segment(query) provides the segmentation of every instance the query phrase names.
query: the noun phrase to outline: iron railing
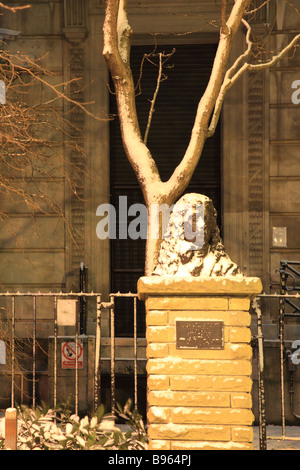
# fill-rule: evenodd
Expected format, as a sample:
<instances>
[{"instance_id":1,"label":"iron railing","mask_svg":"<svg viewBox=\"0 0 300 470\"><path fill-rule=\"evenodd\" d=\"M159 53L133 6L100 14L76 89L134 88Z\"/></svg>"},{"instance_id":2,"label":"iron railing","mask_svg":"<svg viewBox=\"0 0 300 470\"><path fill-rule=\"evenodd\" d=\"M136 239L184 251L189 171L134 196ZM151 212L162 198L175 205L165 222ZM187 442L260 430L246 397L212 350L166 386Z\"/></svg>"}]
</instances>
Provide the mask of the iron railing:
<instances>
[{"instance_id":1,"label":"iron railing","mask_svg":"<svg viewBox=\"0 0 300 470\"><path fill-rule=\"evenodd\" d=\"M116 364L120 358L116 356L115 318L116 314L115 298L122 298L132 299L132 319L133 335L132 339L133 351L131 357L126 357L126 363L130 362L132 366L133 397L134 407L139 409L138 379L138 363L141 358L138 354L137 313L137 306L138 298L136 293L111 293L108 301L103 301L101 293L87 292L55 293L30 293L11 292L0 293L0 300L7 299L9 304L5 309L6 317L2 318L9 326L9 345L10 367L6 369L0 365L0 372L9 373L11 385L10 406L14 407L16 402L15 391L17 374L21 379L21 389L25 377L30 375L32 382L31 404L34 408L37 403L37 353L38 343L37 326L39 322L37 302L42 298L47 298L51 300L53 310L52 321L52 333L47 336L53 338L53 347L54 353L52 358L53 372L53 402L49 405L57 406L57 401L58 355L59 327L57 313L57 304L60 299L76 299L80 307L83 303L79 300L85 300L85 316L87 313L87 305L91 300L94 304L88 308L95 312L92 333L94 340L93 401L93 409L96 410L101 401L103 366L109 363L110 391L110 408L114 416L116 401ZM300 419L293 409L293 376L295 369L289 358L290 351L287 350L285 342L285 319L290 317L295 319L300 316L300 298L298 282L300 262L290 262L282 261L280 265L280 294L269 294L263 293L254 299L252 305L257 319L257 333L252 339L258 349L258 394L259 416L259 442L261 450L267 450L267 439L300 440L300 438L286 436L286 404L284 384L285 368L287 364L290 375L290 408L295 418ZM281 409L282 435L274 437L267 436L265 390L265 367L261 304L265 300L278 300L278 323ZM32 305L32 316L26 321L31 323L31 367L27 367L23 371L16 367L16 348L19 340L15 330L18 323L16 316L16 300L23 298L31 299ZM79 307L73 334L75 346L74 385L75 413L78 414L80 376L79 372L78 355L79 341L86 333L86 317L81 315L82 311ZM102 354L103 346L103 311L110 312L105 318L109 320L109 342L106 337L105 347L108 343L111 351L107 357ZM142 360L145 366L146 360L143 356ZM82 325L84 325L84 334L82 334Z\"/></svg>"},{"instance_id":2,"label":"iron railing","mask_svg":"<svg viewBox=\"0 0 300 470\"><path fill-rule=\"evenodd\" d=\"M267 450L267 439L287 440L291 441L296 440L300 441L300 437L292 437L286 435L286 410L285 387L285 367L287 367L290 375L290 410L292 414L296 419L300 419L300 415L297 415L294 410L293 396L294 392L293 385L293 378L296 371L296 366L292 359L292 351L286 348L285 335L285 319L292 318L295 320L300 317L300 273L299 269L300 265L300 261L293 261L281 260L279 269L280 281L280 293L269 294L263 293L253 300L253 308L256 314L257 320L257 335L253 337L253 341L256 342L258 350L258 386L259 390L258 394L259 408L259 434L260 450ZM281 427L282 431L281 436L277 436L271 437L267 436L266 417L265 389L264 372L264 339L262 329L262 317L260 304L263 299L278 300L278 327L279 349L280 377L281 420Z\"/></svg>"},{"instance_id":3,"label":"iron railing","mask_svg":"<svg viewBox=\"0 0 300 470\"><path fill-rule=\"evenodd\" d=\"M115 350L116 346L115 325L115 298L132 298L132 316L133 336L130 340L133 344L133 355L126 358L126 363L131 362L133 372L132 376L134 393L133 402L136 410L138 406L138 360L145 360L138 355L137 318L137 293L110 293L108 302L102 301L102 294L93 292L45 293L38 292L34 293L8 292L0 294L0 299L6 298L11 305L5 307L5 316L0 320L10 327L6 331L6 337L8 348L6 356L10 358L8 367L4 363L0 368L0 373L10 376L11 385L10 406L14 408L16 400L16 376L20 374L22 382L25 376L29 376L32 383L31 405L35 407L37 403L37 361L36 352L39 347L37 333L38 317L37 300L41 298L51 299L53 311L52 329L53 334L47 335L53 339L53 348L54 352L52 360L53 376L53 403L49 404L57 407L57 395L59 328L57 313L57 306L59 299L76 299L80 307L83 305L82 299L86 302L92 300L94 305L89 307L96 312L93 335L95 342L94 371L93 377L94 387L94 411L99 406L101 398L101 383L103 362L108 360L110 364L110 390L111 412L114 416L116 401L116 362L123 359L116 357ZM31 360L31 367L28 367L28 357L26 362L27 366L23 370L16 366L17 361L16 346L20 340L16 332L16 326L18 322L16 318L16 299L30 298L32 303L32 317L26 321L31 323L31 352L29 360ZM77 314L72 336L75 344L75 351L74 376L75 380L74 401L75 413L78 414L79 394L79 365L78 361L79 351L79 341L85 337L86 327L84 329L84 334L82 334L82 312L79 307ZM101 354L101 350L103 338L102 331L102 314L104 310L109 310L109 318L110 356L104 358ZM49 371L49 363L48 370L44 371L46 375ZM5 339L2 333L2 342Z\"/></svg>"}]
</instances>

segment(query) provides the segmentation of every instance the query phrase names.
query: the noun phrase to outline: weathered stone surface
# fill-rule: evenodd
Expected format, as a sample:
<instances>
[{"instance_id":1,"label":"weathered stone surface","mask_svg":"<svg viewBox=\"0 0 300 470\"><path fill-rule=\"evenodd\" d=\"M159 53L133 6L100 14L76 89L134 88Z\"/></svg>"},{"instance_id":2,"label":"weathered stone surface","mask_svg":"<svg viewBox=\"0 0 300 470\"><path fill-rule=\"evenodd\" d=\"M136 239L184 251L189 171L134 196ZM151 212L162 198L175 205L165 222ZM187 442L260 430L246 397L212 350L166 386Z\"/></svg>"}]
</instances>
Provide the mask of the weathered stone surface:
<instances>
[{"instance_id":1,"label":"weathered stone surface","mask_svg":"<svg viewBox=\"0 0 300 470\"><path fill-rule=\"evenodd\" d=\"M250 306L250 302L249 298L233 298L229 299L229 310L234 310L249 311Z\"/></svg>"},{"instance_id":2,"label":"weathered stone surface","mask_svg":"<svg viewBox=\"0 0 300 470\"><path fill-rule=\"evenodd\" d=\"M253 428L248 426L242 426L238 427L233 427L232 430L232 440L234 441L247 442L245 441L252 442L253 438Z\"/></svg>"},{"instance_id":3,"label":"weathered stone surface","mask_svg":"<svg viewBox=\"0 0 300 470\"><path fill-rule=\"evenodd\" d=\"M204 359L239 360L248 359L250 360L252 357L252 347L248 344L232 344L228 343L224 345L224 349L201 349L197 350L193 349L180 349L182 350L176 349L176 344L169 344L169 354L173 357L187 358L195 359L193 358Z\"/></svg>"},{"instance_id":4,"label":"weathered stone surface","mask_svg":"<svg viewBox=\"0 0 300 470\"><path fill-rule=\"evenodd\" d=\"M170 297L176 291L166 293L162 285L156 287L158 291L163 293L164 297L151 297L146 300L146 306L148 310L156 309L159 310L171 309L180 310L192 309L197 310L226 310L228 307L228 302L227 298L199 297L188 297L189 292L188 287L183 284L180 292L180 287L178 284L178 294L183 294L178 297ZM140 297L142 300L153 292L152 287L149 286L149 290L142 285L140 285L140 280L145 278L140 278L138 285L139 292L142 292ZM190 295L194 295L191 291ZM184 293L186 293L186 297L184 297ZM162 279L160 278L152 278L155 279Z\"/></svg>"},{"instance_id":5,"label":"weathered stone surface","mask_svg":"<svg viewBox=\"0 0 300 470\"><path fill-rule=\"evenodd\" d=\"M169 376L167 375L150 375L152 376L148 377L148 386L149 390L155 391L156 390L167 390L169 387Z\"/></svg>"},{"instance_id":6,"label":"weathered stone surface","mask_svg":"<svg viewBox=\"0 0 300 470\"><path fill-rule=\"evenodd\" d=\"M149 326L147 329L146 334L146 338L148 342L170 342L175 341L175 328L172 326Z\"/></svg>"},{"instance_id":7,"label":"weathered stone surface","mask_svg":"<svg viewBox=\"0 0 300 470\"><path fill-rule=\"evenodd\" d=\"M167 424L150 424L148 430L149 438L152 439L188 440L200 440L225 441L229 441L231 437L231 431L229 426L216 425L203 425L177 424L169 423Z\"/></svg>"},{"instance_id":8,"label":"weathered stone surface","mask_svg":"<svg viewBox=\"0 0 300 470\"><path fill-rule=\"evenodd\" d=\"M249 328L243 327L237 327L233 328L229 328L229 335L228 340L232 343L250 343L251 339L251 331Z\"/></svg>"},{"instance_id":9,"label":"weathered stone surface","mask_svg":"<svg viewBox=\"0 0 300 470\"><path fill-rule=\"evenodd\" d=\"M162 312L160 311L150 310L146 316L146 326L148 327L150 326L167 325L168 319L168 312L166 311Z\"/></svg>"},{"instance_id":10,"label":"weathered stone surface","mask_svg":"<svg viewBox=\"0 0 300 470\"><path fill-rule=\"evenodd\" d=\"M150 359L147 363L147 370L149 374L168 374L172 375L181 374L186 374L205 375L210 373L216 375L224 375L224 370L226 370L226 374L231 375L251 375L252 367L249 360L229 360L225 361L219 360L210 360L188 359L184 360L179 357L167 357L163 359Z\"/></svg>"},{"instance_id":11,"label":"weathered stone surface","mask_svg":"<svg viewBox=\"0 0 300 470\"><path fill-rule=\"evenodd\" d=\"M216 391L237 391L250 392L252 387L252 382L250 377L244 376L221 376L209 375L205 376L180 375L176 376L170 376L170 386L171 390L200 390L207 391L211 390ZM224 370L224 373L228 372Z\"/></svg>"},{"instance_id":12,"label":"weathered stone surface","mask_svg":"<svg viewBox=\"0 0 300 470\"><path fill-rule=\"evenodd\" d=\"M170 420L170 409L167 407L153 406L149 408L147 415L149 422L156 423L168 423Z\"/></svg>"},{"instance_id":13,"label":"weathered stone surface","mask_svg":"<svg viewBox=\"0 0 300 470\"><path fill-rule=\"evenodd\" d=\"M233 392L235 393L231 393L231 404L232 408L247 408L251 409L252 407L252 396L250 392L248 393L237 393Z\"/></svg>"},{"instance_id":14,"label":"weathered stone surface","mask_svg":"<svg viewBox=\"0 0 300 470\"><path fill-rule=\"evenodd\" d=\"M165 391L149 391L148 396L148 402L149 406L182 406L188 404L189 406L210 407L214 406L217 407L230 407L230 393L223 392L219 391L218 392L206 391Z\"/></svg>"},{"instance_id":15,"label":"weathered stone surface","mask_svg":"<svg viewBox=\"0 0 300 470\"><path fill-rule=\"evenodd\" d=\"M148 446L148 450L170 450L171 448L171 441L165 440L151 440Z\"/></svg>"},{"instance_id":16,"label":"weathered stone surface","mask_svg":"<svg viewBox=\"0 0 300 470\"><path fill-rule=\"evenodd\" d=\"M226 308L228 308L228 301L226 296L241 297L243 296L251 298L262 292L262 284L259 278L249 278L245 277L241 278L217 278L203 279L200 277L174 277L147 276L139 278L138 287L139 297L142 299L148 298L150 294L156 299L151 298L151 308L155 308L156 302L159 306L159 299L163 303L169 304L167 299L157 297L162 295L167 298L175 294L180 297L180 295L194 295L198 294L198 296L204 295L211 298L202 297L202 303L204 307L206 301L211 302L214 300L217 304L226 302ZM222 294L226 297L224 298L216 298ZM192 303L193 299L191 298L185 301ZM212 300L211 297L217 297Z\"/></svg>"},{"instance_id":17,"label":"weathered stone surface","mask_svg":"<svg viewBox=\"0 0 300 470\"><path fill-rule=\"evenodd\" d=\"M147 358L160 358L167 357L169 353L169 348L167 344L165 343L149 343L148 347L147 348Z\"/></svg>"},{"instance_id":18,"label":"weathered stone surface","mask_svg":"<svg viewBox=\"0 0 300 470\"><path fill-rule=\"evenodd\" d=\"M171 441L171 450L232 450L253 450L253 445L249 443L232 442L232 441L227 442L217 441L219 442L197 441Z\"/></svg>"},{"instance_id":19,"label":"weathered stone surface","mask_svg":"<svg viewBox=\"0 0 300 470\"><path fill-rule=\"evenodd\" d=\"M239 311L226 311L222 310L218 311L208 311L206 310L201 312L202 317L204 317L207 321L211 320L218 321L223 321L225 327L246 327L250 326L251 320L251 316L249 312ZM190 310L182 311L175 310L168 313L169 325L175 324L176 320L187 320L194 321L198 318L199 320L199 311L188 311Z\"/></svg>"}]
</instances>

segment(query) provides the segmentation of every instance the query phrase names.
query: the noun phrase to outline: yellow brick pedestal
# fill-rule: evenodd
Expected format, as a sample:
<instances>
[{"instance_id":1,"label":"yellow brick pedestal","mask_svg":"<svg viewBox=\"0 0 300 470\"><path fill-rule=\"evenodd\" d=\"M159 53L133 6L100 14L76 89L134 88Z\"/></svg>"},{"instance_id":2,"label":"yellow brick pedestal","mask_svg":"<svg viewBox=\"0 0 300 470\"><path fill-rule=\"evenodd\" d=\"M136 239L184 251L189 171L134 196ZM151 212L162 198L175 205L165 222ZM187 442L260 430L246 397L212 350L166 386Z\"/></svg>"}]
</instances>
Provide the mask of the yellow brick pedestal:
<instances>
[{"instance_id":1,"label":"yellow brick pedestal","mask_svg":"<svg viewBox=\"0 0 300 470\"><path fill-rule=\"evenodd\" d=\"M147 370L148 376L147 389L149 450L251 450L253 435L252 425L253 419L251 394L252 384L251 374L252 368L252 356L249 307L251 299L262 291L261 281L256 278L213 278L207 279L151 276L140 278L138 284L138 297L146 302L147 343ZM178 322L189 322L189 326L201 322L217 322L222 328L222 346L217 348L212 345L186 346L182 348L178 342Z\"/></svg>"}]
</instances>

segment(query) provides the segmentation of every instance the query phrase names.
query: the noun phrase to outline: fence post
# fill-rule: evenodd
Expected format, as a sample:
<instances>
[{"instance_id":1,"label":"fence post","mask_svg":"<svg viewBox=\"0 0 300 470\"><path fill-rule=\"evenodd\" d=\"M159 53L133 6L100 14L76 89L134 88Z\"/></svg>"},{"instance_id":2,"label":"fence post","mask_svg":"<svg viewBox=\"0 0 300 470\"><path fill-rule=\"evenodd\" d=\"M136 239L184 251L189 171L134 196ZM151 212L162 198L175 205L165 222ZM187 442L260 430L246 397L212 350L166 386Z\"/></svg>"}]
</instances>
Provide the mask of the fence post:
<instances>
[{"instance_id":1,"label":"fence post","mask_svg":"<svg viewBox=\"0 0 300 470\"><path fill-rule=\"evenodd\" d=\"M5 414L5 449L13 450L17 450L17 412L16 408L7 408Z\"/></svg>"}]
</instances>

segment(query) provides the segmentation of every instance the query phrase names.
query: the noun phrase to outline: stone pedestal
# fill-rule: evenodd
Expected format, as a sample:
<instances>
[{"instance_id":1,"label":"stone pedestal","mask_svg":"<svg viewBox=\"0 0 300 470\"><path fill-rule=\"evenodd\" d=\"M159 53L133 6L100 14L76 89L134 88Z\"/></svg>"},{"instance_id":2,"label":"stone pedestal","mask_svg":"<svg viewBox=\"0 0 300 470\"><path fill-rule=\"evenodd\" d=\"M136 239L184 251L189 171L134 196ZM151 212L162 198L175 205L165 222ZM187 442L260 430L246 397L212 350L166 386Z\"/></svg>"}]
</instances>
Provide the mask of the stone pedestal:
<instances>
[{"instance_id":1,"label":"stone pedestal","mask_svg":"<svg viewBox=\"0 0 300 470\"><path fill-rule=\"evenodd\" d=\"M262 291L261 281L256 278L212 278L208 279L151 276L139 278L138 287L139 298L146 302L147 340L147 389L149 449L159 450L245 450L252 449L253 432L252 427L253 419L251 394L252 384L252 356L249 307L251 299Z\"/></svg>"}]
</instances>

